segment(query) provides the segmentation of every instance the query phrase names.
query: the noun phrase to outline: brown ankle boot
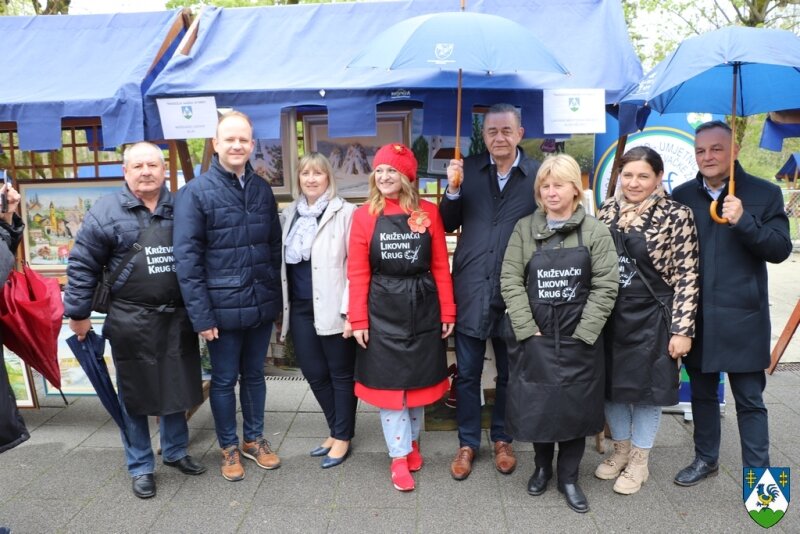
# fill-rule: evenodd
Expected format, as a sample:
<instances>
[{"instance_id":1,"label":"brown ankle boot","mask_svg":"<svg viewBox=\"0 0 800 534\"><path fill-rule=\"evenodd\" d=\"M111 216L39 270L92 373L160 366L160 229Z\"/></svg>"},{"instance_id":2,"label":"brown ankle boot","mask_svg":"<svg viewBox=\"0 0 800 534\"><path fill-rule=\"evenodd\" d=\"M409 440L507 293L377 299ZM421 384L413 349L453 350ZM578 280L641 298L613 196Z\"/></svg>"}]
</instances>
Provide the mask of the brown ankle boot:
<instances>
[{"instance_id":1,"label":"brown ankle boot","mask_svg":"<svg viewBox=\"0 0 800 534\"><path fill-rule=\"evenodd\" d=\"M641 449L634 446L631 451L629 461L625 469L617 479L612 489L618 493L627 495L635 493L639 491L643 483L647 481L649 476L648 463L650 449Z\"/></svg>"},{"instance_id":2,"label":"brown ankle boot","mask_svg":"<svg viewBox=\"0 0 800 534\"><path fill-rule=\"evenodd\" d=\"M613 441L614 453L610 457L605 459L596 469L595 476L600 479L606 480L610 480L618 477L623 470L627 465L631 448L631 443L629 439L622 441Z\"/></svg>"}]
</instances>

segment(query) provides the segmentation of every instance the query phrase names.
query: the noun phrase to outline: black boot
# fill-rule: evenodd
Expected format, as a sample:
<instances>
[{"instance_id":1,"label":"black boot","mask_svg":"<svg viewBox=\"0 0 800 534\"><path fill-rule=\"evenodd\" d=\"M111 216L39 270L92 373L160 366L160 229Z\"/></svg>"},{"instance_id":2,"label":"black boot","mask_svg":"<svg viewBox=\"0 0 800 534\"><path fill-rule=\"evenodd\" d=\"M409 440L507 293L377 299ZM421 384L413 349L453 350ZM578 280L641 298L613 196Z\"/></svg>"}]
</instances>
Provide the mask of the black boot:
<instances>
[{"instance_id":1,"label":"black boot","mask_svg":"<svg viewBox=\"0 0 800 534\"><path fill-rule=\"evenodd\" d=\"M537 467L528 482L527 490L530 495L535 496L543 495L547 488L548 482L552 477L552 468Z\"/></svg>"},{"instance_id":2,"label":"black boot","mask_svg":"<svg viewBox=\"0 0 800 534\"><path fill-rule=\"evenodd\" d=\"M575 483L569 483L563 484L559 483L558 488L559 492L563 493L568 506L574 511L580 513L586 513L589 509L588 500L579 486Z\"/></svg>"}]
</instances>

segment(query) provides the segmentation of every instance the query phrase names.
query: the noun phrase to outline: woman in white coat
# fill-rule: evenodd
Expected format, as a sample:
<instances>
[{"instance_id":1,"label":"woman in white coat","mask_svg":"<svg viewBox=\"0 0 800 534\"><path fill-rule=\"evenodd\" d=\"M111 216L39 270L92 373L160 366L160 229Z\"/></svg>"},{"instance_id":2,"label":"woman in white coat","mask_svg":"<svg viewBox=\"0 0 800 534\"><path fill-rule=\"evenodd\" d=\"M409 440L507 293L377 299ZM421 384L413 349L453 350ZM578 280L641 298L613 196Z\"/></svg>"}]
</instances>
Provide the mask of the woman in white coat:
<instances>
[{"instance_id":1,"label":"woman in white coat","mask_svg":"<svg viewBox=\"0 0 800 534\"><path fill-rule=\"evenodd\" d=\"M322 458L321 468L329 468L341 464L349 456L351 439L354 433L356 402L354 387L355 344L351 336L352 332L345 315L348 308L347 263L349 232L355 207L337 195L332 167L324 154L310 153L300 159L297 173L298 197L282 213L283 237L281 279L283 288L283 317L281 340L291 329L297 361L325 415L330 431L329 437L309 455Z\"/></svg>"}]
</instances>

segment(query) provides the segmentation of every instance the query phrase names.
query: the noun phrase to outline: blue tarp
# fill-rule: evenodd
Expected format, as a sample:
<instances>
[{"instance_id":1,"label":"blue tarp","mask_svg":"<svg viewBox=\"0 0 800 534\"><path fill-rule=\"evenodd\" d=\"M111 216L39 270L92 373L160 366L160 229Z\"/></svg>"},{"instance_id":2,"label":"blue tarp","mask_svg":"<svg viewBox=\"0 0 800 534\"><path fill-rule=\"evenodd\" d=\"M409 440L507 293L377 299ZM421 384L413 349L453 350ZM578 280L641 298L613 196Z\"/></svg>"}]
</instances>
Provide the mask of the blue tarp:
<instances>
[{"instance_id":1,"label":"blue tarp","mask_svg":"<svg viewBox=\"0 0 800 534\"><path fill-rule=\"evenodd\" d=\"M412 0L403 2L371 2L301 5L230 9L208 8L201 15L198 38L188 56L175 55L148 91L145 106L148 137L162 138L155 97L215 96L218 107L233 107L252 116L258 138L280 138L280 111L290 107L321 106L328 108L330 136L375 135L377 104L388 102L423 102L425 133L453 134L454 128L456 74L427 70L346 69L346 65L380 32L400 20L423 14L458 10L458 0ZM542 136L542 87L605 88L607 103L612 103L639 81L643 72L629 39L620 3L612 0L471 0L466 10L508 17L529 28L571 72L571 76L532 74L486 76L464 73L463 131L469 130L471 107L505 101L521 106L527 137Z\"/></svg>"},{"instance_id":2,"label":"blue tarp","mask_svg":"<svg viewBox=\"0 0 800 534\"><path fill-rule=\"evenodd\" d=\"M785 176L788 176L788 181L794 181L795 177L795 173L797 169L800 164L800 153L794 153L790 155L787 161L780 170L776 174L776 178L780 180Z\"/></svg>"},{"instance_id":3,"label":"blue tarp","mask_svg":"<svg viewBox=\"0 0 800 534\"><path fill-rule=\"evenodd\" d=\"M4 78L0 85L0 121L17 122L20 147L25 150L46 150L61 148L61 118L101 117L104 145L113 147L144 138L142 96L162 66L150 69L173 24L181 14L180 10L170 12L96 15L0 17L0 35L3 51L0 55L0 71ZM180 33L172 44L174 48L180 38Z\"/></svg>"}]
</instances>

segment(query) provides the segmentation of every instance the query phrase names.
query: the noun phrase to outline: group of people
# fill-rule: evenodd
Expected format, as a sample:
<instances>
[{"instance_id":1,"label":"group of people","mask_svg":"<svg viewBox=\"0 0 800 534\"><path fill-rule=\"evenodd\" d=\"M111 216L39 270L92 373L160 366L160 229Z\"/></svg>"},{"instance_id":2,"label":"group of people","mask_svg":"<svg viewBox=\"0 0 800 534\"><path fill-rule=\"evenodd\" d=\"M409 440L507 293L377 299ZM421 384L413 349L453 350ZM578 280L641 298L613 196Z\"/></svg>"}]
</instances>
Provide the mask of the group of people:
<instances>
[{"instance_id":1,"label":"group of people","mask_svg":"<svg viewBox=\"0 0 800 534\"><path fill-rule=\"evenodd\" d=\"M792 250L780 189L735 167L737 197L727 193L730 152L738 150L725 123L711 122L696 129L697 178L667 194L661 185L664 166L660 156L647 146L631 149L620 159L620 188L592 218L582 206L583 188L578 162L566 154L549 155L540 165L518 147L524 133L517 108L499 103L486 112L482 130L487 152L448 163L448 187L439 206L419 198L416 157L400 142L381 147L374 156L367 201L358 208L338 195L331 163L317 152L303 156L297 165L297 197L280 215L269 185L248 164L254 146L252 122L240 112L228 112L218 121L211 167L173 196L166 187L162 150L148 143L136 143L124 151L125 185L119 193L101 199L88 212L70 255L64 301L70 325L81 340L88 334L94 288L113 271L111 304L102 333L111 341L126 426L123 441L135 496L155 496L155 465L146 416L160 415L163 463L193 476L207 469L189 456L185 412L202 399L197 333L207 342L211 358L210 402L222 457L221 475L229 481L245 478L241 455L267 470L281 465L264 434L265 385L263 367L274 322L279 318L281 340L291 333L298 363L323 411L330 435L309 453L325 470L341 464L351 455L358 399L378 407L389 457L391 482L401 492L415 489L414 475L424 464L419 440L424 408L449 391L446 338L454 334L457 366L455 386L459 446L449 468L453 479L464 480L471 474L481 446L481 379L488 342L492 345L498 377L490 430L495 468L506 475L517 467L513 439L534 443L535 465L526 490L532 495L544 494L555 469L558 489L575 512L586 512L590 505L577 480L586 438L610 427L614 452L595 469L597 478L614 480L614 492L633 494L648 480L648 458L659 427L661 407L676 404L681 360L690 374L696 458L674 478L677 485L693 485L717 472L720 436L717 390L720 371L727 371L735 399L744 466L769 466L767 413L762 399L770 338L766 262L781 262ZM451 272L444 234L461 228ZM709 214L709 204L719 197L728 225L715 224ZM242 442L237 433L235 385L242 411Z\"/></svg>"}]
</instances>

